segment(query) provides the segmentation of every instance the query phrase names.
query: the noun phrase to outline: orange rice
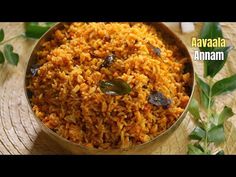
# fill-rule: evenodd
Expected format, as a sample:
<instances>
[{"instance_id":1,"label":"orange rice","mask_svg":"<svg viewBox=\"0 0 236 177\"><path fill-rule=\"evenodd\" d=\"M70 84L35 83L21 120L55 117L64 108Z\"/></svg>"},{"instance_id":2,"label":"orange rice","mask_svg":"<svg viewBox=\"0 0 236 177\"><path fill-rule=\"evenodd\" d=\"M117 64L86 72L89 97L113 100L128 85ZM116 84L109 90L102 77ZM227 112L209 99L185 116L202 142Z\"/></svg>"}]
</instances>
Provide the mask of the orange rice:
<instances>
[{"instance_id":1,"label":"orange rice","mask_svg":"<svg viewBox=\"0 0 236 177\"><path fill-rule=\"evenodd\" d=\"M45 42L38 53L37 64L40 66L35 77L30 77L30 81L27 89L33 93L31 104L36 115L46 126L54 131L61 136L73 142L89 147L104 149L126 148L147 142L168 129L179 117L188 103L189 97L185 86L190 82L190 73L184 73L184 66L188 59L181 56L178 48L165 42L155 28L149 25L141 23L72 23L65 25L64 29L56 31L51 40ZM99 81L104 80L110 80L116 78L122 79L130 85L131 91L129 94L116 96L104 94L99 87ZM168 109L148 103L148 97L152 91L159 91L172 101ZM99 68L106 57L111 53L115 54L117 60L109 67ZM161 50L161 57L157 57L153 55L147 45L148 42Z\"/></svg>"}]
</instances>

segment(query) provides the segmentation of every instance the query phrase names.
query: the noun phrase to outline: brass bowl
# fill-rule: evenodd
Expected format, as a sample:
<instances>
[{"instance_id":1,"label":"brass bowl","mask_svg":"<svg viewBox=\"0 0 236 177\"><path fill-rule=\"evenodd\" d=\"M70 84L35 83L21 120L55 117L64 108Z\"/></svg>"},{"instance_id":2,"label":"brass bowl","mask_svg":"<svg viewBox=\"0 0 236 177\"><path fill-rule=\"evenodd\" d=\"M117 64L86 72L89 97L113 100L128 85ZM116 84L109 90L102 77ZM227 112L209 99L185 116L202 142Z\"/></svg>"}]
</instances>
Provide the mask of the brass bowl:
<instances>
[{"instance_id":1,"label":"brass bowl","mask_svg":"<svg viewBox=\"0 0 236 177\"><path fill-rule=\"evenodd\" d=\"M25 84L24 82L25 95L32 112L36 120L45 133L49 135L51 138L57 142L63 147L70 152L76 154L148 154L155 150L156 147L160 146L163 141L178 127L183 120L187 113L188 107L193 95L194 89L195 78L194 73L194 69L191 57L186 47L180 39L166 26L162 23L158 22L149 22L148 25L154 26L157 31L161 33L163 38L167 43L176 45L181 51L183 56L187 57L189 59L188 66L189 71L191 75L191 81L189 84L189 89L190 87L189 94L190 98L188 103L184 111L180 116L176 122L164 132L148 142L138 145L125 149L114 149L104 150L86 147L72 142L60 136L50 129L45 126L36 116L33 111L29 100L29 96L26 87L28 85L28 81L27 77L30 73L31 68L36 62L36 53L40 48L42 43L49 40L55 30L63 28L63 23L57 23L44 34L38 41L33 49L28 62L27 67L25 74Z\"/></svg>"}]
</instances>

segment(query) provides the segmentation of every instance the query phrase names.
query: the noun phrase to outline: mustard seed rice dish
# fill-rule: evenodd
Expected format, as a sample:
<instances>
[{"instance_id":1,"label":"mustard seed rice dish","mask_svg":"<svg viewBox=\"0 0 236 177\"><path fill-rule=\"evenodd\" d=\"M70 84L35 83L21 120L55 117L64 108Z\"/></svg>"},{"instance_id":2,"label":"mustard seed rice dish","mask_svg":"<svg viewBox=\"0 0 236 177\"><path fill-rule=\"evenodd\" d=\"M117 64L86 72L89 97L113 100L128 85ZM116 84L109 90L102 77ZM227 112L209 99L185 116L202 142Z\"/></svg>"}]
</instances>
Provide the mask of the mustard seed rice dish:
<instances>
[{"instance_id":1,"label":"mustard seed rice dish","mask_svg":"<svg viewBox=\"0 0 236 177\"><path fill-rule=\"evenodd\" d=\"M127 148L148 142L164 132L175 123L184 110L189 101L190 94L189 87L193 73L187 71L186 66L190 59L183 55L178 47L170 44L165 41L160 33L151 25L143 23L65 23L63 29L57 29L53 34L51 39L43 43L37 54L36 64L32 65L30 70L31 72L27 77L28 81L27 90L32 108L35 114L43 123L46 126L62 137L68 140L86 147L102 149L118 149Z\"/></svg>"}]
</instances>

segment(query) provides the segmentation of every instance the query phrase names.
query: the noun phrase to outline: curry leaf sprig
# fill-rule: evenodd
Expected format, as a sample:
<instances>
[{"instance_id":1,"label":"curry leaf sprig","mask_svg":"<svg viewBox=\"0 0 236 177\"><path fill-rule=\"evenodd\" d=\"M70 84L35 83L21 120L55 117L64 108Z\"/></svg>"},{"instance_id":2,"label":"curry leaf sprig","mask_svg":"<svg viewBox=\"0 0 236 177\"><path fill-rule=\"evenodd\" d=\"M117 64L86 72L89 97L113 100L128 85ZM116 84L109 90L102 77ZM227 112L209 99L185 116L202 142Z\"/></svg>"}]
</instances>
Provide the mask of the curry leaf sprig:
<instances>
[{"instance_id":1,"label":"curry leaf sprig","mask_svg":"<svg viewBox=\"0 0 236 177\"><path fill-rule=\"evenodd\" d=\"M29 22L25 23L25 30L24 34L22 34L18 35L6 40L4 40L5 36L4 30L2 29L0 29L0 46L3 46L4 44L3 50L0 50L0 65L5 63L5 61L6 59L9 64L17 66L19 61L19 54L14 52L14 49L12 45L10 44L8 44L8 42L19 37L32 38L37 39L41 37L53 24L54 26L54 22L47 22L43 23L33 22Z\"/></svg>"},{"instance_id":2,"label":"curry leaf sprig","mask_svg":"<svg viewBox=\"0 0 236 177\"><path fill-rule=\"evenodd\" d=\"M15 65L17 65L19 61L19 55L13 51L13 46L10 44L6 44L5 45L6 42L4 40L5 34L3 29L0 29L0 46L4 44L5 43L3 51L0 50L0 64L3 64L5 62L5 58L10 64Z\"/></svg>"},{"instance_id":3,"label":"curry leaf sprig","mask_svg":"<svg viewBox=\"0 0 236 177\"><path fill-rule=\"evenodd\" d=\"M218 72L222 69L227 60L229 51L234 47L231 46L226 46L228 47L216 48L203 47L199 49L204 52L212 52L219 51L224 53L224 60L213 61L209 60L204 60L204 79L199 77L195 72L196 81L200 96L200 103L196 99L192 99L189 107L189 111L192 115L193 118L196 123L196 126L188 137L191 139L191 144L188 145L188 154L215 154L220 155L224 154L224 150L217 150L217 148L211 148L216 147L225 141L225 137L224 124L226 120L234 115L233 111L230 107L226 106L218 112L215 107L215 101L218 95L221 95L227 93L236 89L236 74L220 80L216 81L214 78ZM200 38L205 39L215 39L219 37L223 39L223 35L220 24L215 22L208 22L204 24L202 30L200 34ZM203 110L202 114L200 114L200 110Z\"/></svg>"}]
</instances>

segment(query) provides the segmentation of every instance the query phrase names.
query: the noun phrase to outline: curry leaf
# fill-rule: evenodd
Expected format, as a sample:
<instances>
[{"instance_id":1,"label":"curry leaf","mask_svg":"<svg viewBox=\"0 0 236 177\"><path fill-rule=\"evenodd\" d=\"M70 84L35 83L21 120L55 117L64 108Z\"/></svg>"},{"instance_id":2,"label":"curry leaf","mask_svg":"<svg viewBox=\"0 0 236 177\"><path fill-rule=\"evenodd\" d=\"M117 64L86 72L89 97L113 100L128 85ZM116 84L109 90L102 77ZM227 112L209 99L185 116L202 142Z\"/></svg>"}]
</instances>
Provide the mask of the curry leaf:
<instances>
[{"instance_id":1,"label":"curry leaf","mask_svg":"<svg viewBox=\"0 0 236 177\"><path fill-rule=\"evenodd\" d=\"M210 88L208 84L206 83L199 77L197 76L199 75L195 74L196 80L198 84L198 85L200 88L205 94L207 97L209 94Z\"/></svg>"},{"instance_id":2,"label":"curry leaf","mask_svg":"<svg viewBox=\"0 0 236 177\"><path fill-rule=\"evenodd\" d=\"M200 102L204 109L207 109L209 104L209 97L207 96L206 95L201 89L200 92Z\"/></svg>"},{"instance_id":3,"label":"curry leaf","mask_svg":"<svg viewBox=\"0 0 236 177\"><path fill-rule=\"evenodd\" d=\"M217 48L211 47L203 47L199 48L201 51L206 52L223 52L224 54L224 60L220 60L216 62L212 60L205 60L204 63L204 77L211 76L209 77L214 77L222 68L227 60L228 54L228 53L232 48L232 46L228 46L226 47ZM199 37L202 39L212 39L223 38L223 36L220 24L218 23L220 22L205 22L202 29Z\"/></svg>"},{"instance_id":4,"label":"curry leaf","mask_svg":"<svg viewBox=\"0 0 236 177\"><path fill-rule=\"evenodd\" d=\"M4 39L4 33L3 29L0 29L0 41L1 43Z\"/></svg>"},{"instance_id":5,"label":"curry leaf","mask_svg":"<svg viewBox=\"0 0 236 177\"><path fill-rule=\"evenodd\" d=\"M5 60L4 56L1 50L0 53L0 64L2 64L6 61Z\"/></svg>"},{"instance_id":6,"label":"curry leaf","mask_svg":"<svg viewBox=\"0 0 236 177\"><path fill-rule=\"evenodd\" d=\"M221 150L217 152L216 155L224 155L224 151L222 150Z\"/></svg>"},{"instance_id":7,"label":"curry leaf","mask_svg":"<svg viewBox=\"0 0 236 177\"><path fill-rule=\"evenodd\" d=\"M200 97L200 101L202 106L206 109L208 108L209 102L209 98L210 86L199 77L197 76L199 75L195 74L196 78L196 81L199 87ZM213 99L210 104L212 105L213 103Z\"/></svg>"},{"instance_id":8,"label":"curry leaf","mask_svg":"<svg viewBox=\"0 0 236 177\"><path fill-rule=\"evenodd\" d=\"M6 44L4 47L4 54L8 62L13 65L17 65L19 61L19 56L18 54L13 52L13 46L9 44Z\"/></svg>"},{"instance_id":9,"label":"curry leaf","mask_svg":"<svg viewBox=\"0 0 236 177\"><path fill-rule=\"evenodd\" d=\"M222 125L214 126L208 131L207 137L209 142L221 143L222 142L225 140L224 129L223 125L221 124Z\"/></svg>"},{"instance_id":10,"label":"curry leaf","mask_svg":"<svg viewBox=\"0 0 236 177\"><path fill-rule=\"evenodd\" d=\"M201 129L203 128L197 127L191 132L191 134L189 136L190 139L195 140L200 140L205 138L206 134L205 130Z\"/></svg>"},{"instance_id":11,"label":"curry leaf","mask_svg":"<svg viewBox=\"0 0 236 177\"><path fill-rule=\"evenodd\" d=\"M216 82L212 87L212 96L216 96L227 92L232 91L236 89L236 74L235 74L231 76L223 79L219 81Z\"/></svg>"},{"instance_id":12,"label":"curry leaf","mask_svg":"<svg viewBox=\"0 0 236 177\"><path fill-rule=\"evenodd\" d=\"M214 52L223 52L224 58L223 60L218 60L217 62L213 60L205 60L204 63L204 77L205 77L209 76L213 78L223 67L225 63L227 60L229 51L234 47L231 46L226 46L228 47L215 48L211 51Z\"/></svg>"},{"instance_id":13,"label":"curry leaf","mask_svg":"<svg viewBox=\"0 0 236 177\"><path fill-rule=\"evenodd\" d=\"M197 101L196 99L195 101L194 97L191 101L188 109L189 111L193 116L196 120L200 119L199 109L199 105Z\"/></svg>"},{"instance_id":14,"label":"curry leaf","mask_svg":"<svg viewBox=\"0 0 236 177\"><path fill-rule=\"evenodd\" d=\"M115 80L105 81L101 81L99 84L101 91L106 94L111 95L122 95L130 93L131 89L130 87L124 80L120 79L113 79Z\"/></svg>"},{"instance_id":15,"label":"curry leaf","mask_svg":"<svg viewBox=\"0 0 236 177\"><path fill-rule=\"evenodd\" d=\"M224 66L227 60L229 51L234 47L229 46L220 48L216 47L205 47L198 48L203 52L222 52L224 56L224 60L220 60L216 62L207 60L204 61L204 78L210 76L209 80L204 81L196 75L196 80L197 84L200 94L200 102L205 110L206 119L203 120L200 116L199 110L197 109L198 105L194 102L189 105L190 109L196 121L197 127L190 133L189 137L194 140L195 144L188 145L188 154L210 154L223 155L224 153L222 150L212 154L212 148L210 147L211 143L216 145L220 143L225 141L224 127L223 125L226 120L234 114L231 108L225 106L221 113L217 113L216 110L213 110L212 107L216 98L215 96L225 93L229 91L233 91L236 87L236 74L227 78L221 80L215 83L214 84L212 79ZM208 39L214 39L219 40L224 37L219 23L217 22L208 22L203 24L204 25L199 36L200 39L205 39L206 43ZM203 143L203 149L200 143ZM198 119L195 117L200 117Z\"/></svg>"},{"instance_id":16,"label":"curry leaf","mask_svg":"<svg viewBox=\"0 0 236 177\"><path fill-rule=\"evenodd\" d=\"M202 39L215 39L219 37L219 38L223 38L223 36L220 24L218 23L220 22L205 22L199 36ZM211 47L201 47L200 50L204 52L208 51L212 51L214 49Z\"/></svg>"},{"instance_id":17,"label":"curry leaf","mask_svg":"<svg viewBox=\"0 0 236 177\"><path fill-rule=\"evenodd\" d=\"M234 114L231 108L226 106L225 106L223 110L220 114L218 118L218 123L217 121L218 125L219 125L223 124L226 120L234 115Z\"/></svg>"},{"instance_id":18,"label":"curry leaf","mask_svg":"<svg viewBox=\"0 0 236 177\"><path fill-rule=\"evenodd\" d=\"M161 57L161 49L152 45L151 43L147 43L148 48L150 52L156 56Z\"/></svg>"},{"instance_id":19,"label":"curry leaf","mask_svg":"<svg viewBox=\"0 0 236 177\"><path fill-rule=\"evenodd\" d=\"M202 150L202 149L194 145L190 144L188 146L188 152L186 152L190 155L200 155L205 154Z\"/></svg>"},{"instance_id":20,"label":"curry leaf","mask_svg":"<svg viewBox=\"0 0 236 177\"><path fill-rule=\"evenodd\" d=\"M29 22L25 23L25 36L31 38L39 38L55 23L50 22L50 23L39 24L38 22Z\"/></svg>"},{"instance_id":21,"label":"curry leaf","mask_svg":"<svg viewBox=\"0 0 236 177\"><path fill-rule=\"evenodd\" d=\"M205 154L206 150L202 145L201 147L200 142L196 142L195 144L194 142L194 146L198 148L203 152L204 152Z\"/></svg>"},{"instance_id":22,"label":"curry leaf","mask_svg":"<svg viewBox=\"0 0 236 177\"><path fill-rule=\"evenodd\" d=\"M219 121L219 114L215 112L214 114L213 112L211 118L210 116L210 121L212 125L213 126L217 126Z\"/></svg>"}]
</instances>

